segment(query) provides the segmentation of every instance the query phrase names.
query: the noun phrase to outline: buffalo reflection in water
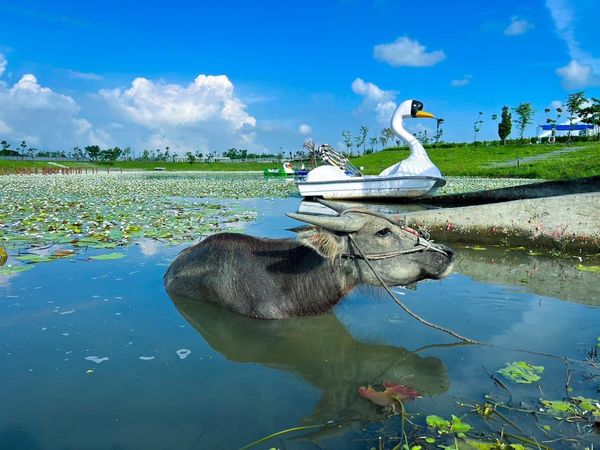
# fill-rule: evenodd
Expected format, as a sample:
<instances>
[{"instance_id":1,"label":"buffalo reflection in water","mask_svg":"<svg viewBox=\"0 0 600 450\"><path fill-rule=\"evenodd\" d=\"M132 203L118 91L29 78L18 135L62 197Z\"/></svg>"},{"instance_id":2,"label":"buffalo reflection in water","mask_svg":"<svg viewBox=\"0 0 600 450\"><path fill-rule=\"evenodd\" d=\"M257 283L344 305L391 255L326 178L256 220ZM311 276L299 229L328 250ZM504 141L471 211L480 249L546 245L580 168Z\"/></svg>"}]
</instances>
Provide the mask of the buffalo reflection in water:
<instances>
[{"instance_id":1,"label":"buffalo reflection in water","mask_svg":"<svg viewBox=\"0 0 600 450\"><path fill-rule=\"evenodd\" d=\"M212 348L231 361L254 363L296 374L323 393L308 421L316 421L337 419L367 419L377 413L377 408L357 393L360 385L379 384L387 380L413 387L424 396L437 395L446 391L448 387L447 373L441 361L434 357L423 357L398 347L360 342L353 337L333 313L316 316L279 320L259 320L246 317L202 301L172 297L174 304L187 321L198 331Z\"/></svg>"}]
</instances>

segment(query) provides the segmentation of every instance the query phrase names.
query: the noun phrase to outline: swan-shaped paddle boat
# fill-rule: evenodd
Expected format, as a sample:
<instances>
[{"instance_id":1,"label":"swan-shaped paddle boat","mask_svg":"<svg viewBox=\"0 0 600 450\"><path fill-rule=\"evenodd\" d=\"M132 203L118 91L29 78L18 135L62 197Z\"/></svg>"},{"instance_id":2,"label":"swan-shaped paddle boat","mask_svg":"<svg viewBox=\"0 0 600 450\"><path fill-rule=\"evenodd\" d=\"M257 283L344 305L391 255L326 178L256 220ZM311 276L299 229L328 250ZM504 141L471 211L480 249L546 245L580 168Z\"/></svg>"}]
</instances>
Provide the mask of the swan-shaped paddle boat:
<instances>
[{"instance_id":1,"label":"swan-shaped paddle boat","mask_svg":"<svg viewBox=\"0 0 600 450\"><path fill-rule=\"evenodd\" d=\"M305 180L296 182L302 197L319 197L327 199L365 199L388 198L410 198L421 197L433 194L438 188L446 184L439 169L432 163L421 143L403 127L403 120L413 118L434 118L433 114L423 111L423 102L415 100L406 100L398 106L391 119L391 127L394 133L408 143L410 150L409 157L385 169L378 176L364 176L344 158L333 150L322 152L323 159L333 165L322 165L308 172Z\"/></svg>"}]
</instances>

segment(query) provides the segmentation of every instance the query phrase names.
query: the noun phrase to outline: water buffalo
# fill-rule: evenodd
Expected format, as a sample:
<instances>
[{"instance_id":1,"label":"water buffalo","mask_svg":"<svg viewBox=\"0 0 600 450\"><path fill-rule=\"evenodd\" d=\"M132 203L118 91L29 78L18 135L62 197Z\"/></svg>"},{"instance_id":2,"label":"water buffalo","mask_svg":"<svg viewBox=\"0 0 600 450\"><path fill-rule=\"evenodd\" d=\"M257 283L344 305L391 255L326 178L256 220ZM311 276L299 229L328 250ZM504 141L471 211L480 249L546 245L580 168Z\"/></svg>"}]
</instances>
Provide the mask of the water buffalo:
<instances>
[{"instance_id":1,"label":"water buffalo","mask_svg":"<svg viewBox=\"0 0 600 450\"><path fill-rule=\"evenodd\" d=\"M263 239L240 234L222 233L211 236L199 243L182 251L172 263L164 277L164 284L170 294L187 298L208 301L237 313L260 319L277 319L316 314L327 312L355 287L362 283L378 285L379 281L367 264L366 258L387 285L406 285L426 278L437 279L444 277L451 270L453 254L448 247L427 241L415 231L396 222L390 217L361 208L346 208L335 217L291 213L287 216L312 225L298 230L296 239Z\"/></svg>"}]
</instances>

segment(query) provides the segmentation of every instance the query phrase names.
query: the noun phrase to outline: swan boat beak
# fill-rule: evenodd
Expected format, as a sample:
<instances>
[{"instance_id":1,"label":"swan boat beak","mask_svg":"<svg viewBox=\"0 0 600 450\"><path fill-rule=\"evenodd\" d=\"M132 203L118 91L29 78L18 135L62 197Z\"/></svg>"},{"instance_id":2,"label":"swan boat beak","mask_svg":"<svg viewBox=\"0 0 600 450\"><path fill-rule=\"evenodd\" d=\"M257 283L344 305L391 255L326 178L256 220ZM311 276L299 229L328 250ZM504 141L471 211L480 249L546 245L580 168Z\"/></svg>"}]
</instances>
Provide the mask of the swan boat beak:
<instances>
[{"instance_id":1,"label":"swan boat beak","mask_svg":"<svg viewBox=\"0 0 600 450\"><path fill-rule=\"evenodd\" d=\"M428 112L422 111L418 111L415 115L416 118L434 118L434 115Z\"/></svg>"}]
</instances>

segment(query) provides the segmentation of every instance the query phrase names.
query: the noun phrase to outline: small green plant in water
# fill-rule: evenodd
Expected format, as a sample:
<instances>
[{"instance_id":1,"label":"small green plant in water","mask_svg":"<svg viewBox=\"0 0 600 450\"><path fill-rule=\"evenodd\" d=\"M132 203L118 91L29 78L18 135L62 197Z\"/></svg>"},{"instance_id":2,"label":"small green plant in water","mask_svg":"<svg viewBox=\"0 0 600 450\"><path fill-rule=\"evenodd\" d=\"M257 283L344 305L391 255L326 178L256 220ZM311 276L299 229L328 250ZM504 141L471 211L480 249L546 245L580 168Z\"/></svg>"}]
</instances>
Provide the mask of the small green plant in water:
<instances>
[{"instance_id":1,"label":"small green plant in water","mask_svg":"<svg viewBox=\"0 0 600 450\"><path fill-rule=\"evenodd\" d=\"M528 384L535 382L541 379L540 375L544 370L544 366L535 366L523 361L515 361L517 362L507 363L505 367L496 371L501 374L507 379L515 383Z\"/></svg>"},{"instance_id":2,"label":"small green plant in water","mask_svg":"<svg viewBox=\"0 0 600 450\"><path fill-rule=\"evenodd\" d=\"M600 266L589 266L581 264L580 264L576 266L576 270L583 271L600 273Z\"/></svg>"},{"instance_id":3,"label":"small green plant in water","mask_svg":"<svg viewBox=\"0 0 600 450\"><path fill-rule=\"evenodd\" d=\"M465 437L465 433L469 431L472 427L467 423L463 422L460 418L454 415L451 416L451 420L447 420L439 416L435 415L431 415L426 417L426 421L427 425L437 430L438 434L455 434L459 437Z\"/></svg>"}]
</instances>

